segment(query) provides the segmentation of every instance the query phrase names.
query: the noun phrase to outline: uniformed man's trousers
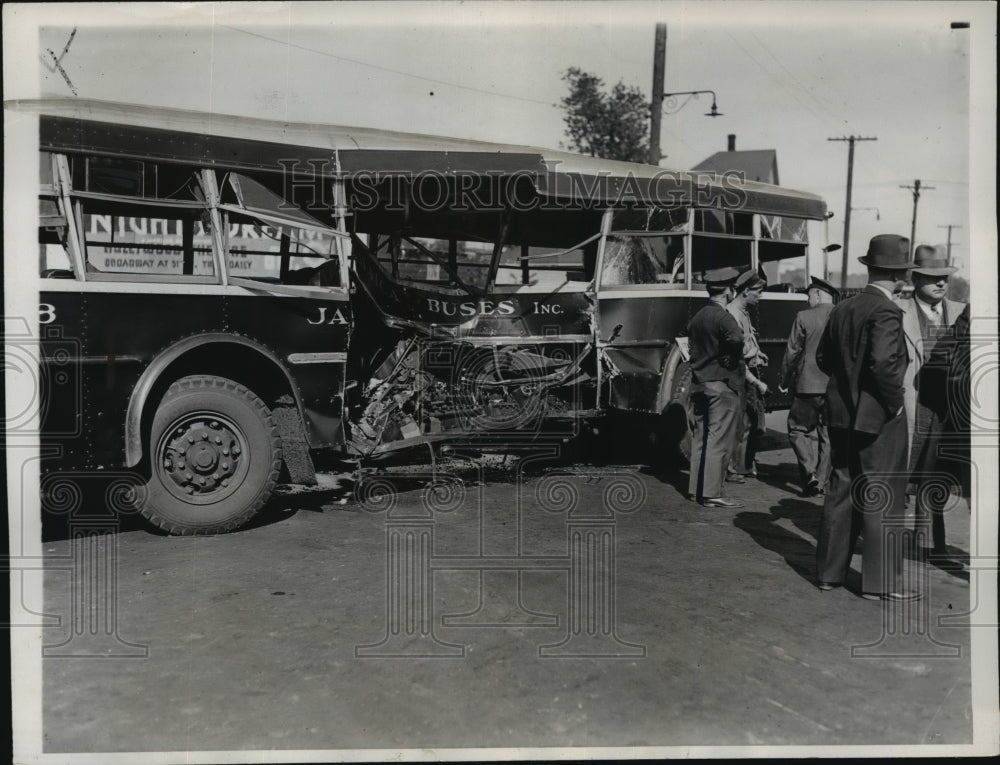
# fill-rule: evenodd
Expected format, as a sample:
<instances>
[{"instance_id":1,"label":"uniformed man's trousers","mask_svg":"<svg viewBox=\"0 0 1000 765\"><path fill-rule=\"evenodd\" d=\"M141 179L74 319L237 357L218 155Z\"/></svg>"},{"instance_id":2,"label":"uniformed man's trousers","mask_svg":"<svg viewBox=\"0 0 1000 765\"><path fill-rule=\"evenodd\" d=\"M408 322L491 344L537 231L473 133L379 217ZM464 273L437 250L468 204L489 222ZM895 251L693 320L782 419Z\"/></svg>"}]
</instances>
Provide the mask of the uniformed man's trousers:
<instances>
[{"instance_id":1,"label":"uniformed man's trousers","mask_svg":"<svg viewBox=\"0 0 1000 765\"><path fill-rule=\"evenodd\" d=\"M701 391L692 391L689 406L689 419L692 430L692 448L689 493L697 500L722 497L726 470L732 455L740 407L740 397L725 381L710 381L701 384Z\"/></svg>"},{"instance_id":2,"label":"uniformed man's trousers","mask_svg":"<svg viewBox=\"0 0 1000 765\"><path fill-rule=\"evenodd\" d=\"M740 404L740 411L737 419L733 452L728 472L740 475L748 475L753 473L759 439L766 431L764 401L756 386L748 381L744 381Z\"/></svg>"}]
</instances>

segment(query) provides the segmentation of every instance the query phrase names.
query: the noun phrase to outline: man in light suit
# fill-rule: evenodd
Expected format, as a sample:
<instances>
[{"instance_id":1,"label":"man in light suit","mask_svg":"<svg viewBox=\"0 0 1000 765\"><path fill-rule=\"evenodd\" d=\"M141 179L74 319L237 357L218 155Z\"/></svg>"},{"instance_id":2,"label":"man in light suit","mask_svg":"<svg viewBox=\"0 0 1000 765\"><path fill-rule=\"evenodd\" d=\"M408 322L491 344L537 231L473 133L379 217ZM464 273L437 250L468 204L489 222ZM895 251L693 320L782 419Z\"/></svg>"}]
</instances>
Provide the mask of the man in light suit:
<instances>
[{"instance_id":1,"label":"man in light suit","mask_svg":"<svg viewBox=\"0 0 1000 765\"><path fill-rule=\"evenodd\" d=\"M899 300L903 313L903 326L910 362L904 379L906 412L909 436L908 451L908 465L911 472L911 487L916 495L916 506L918 539L928 540L927 527L932 524L933 548L931 555L943 556L946 552L943 515L928 506L919 487L922 475L944 472L936 454L937 439L943 427L942 418L937 412L942 410L921 394L924 366L939 338L949 333L967 304L945 298L949 278L957 269L948 265L946 259L939 258L933 246L921 245L916 248L914 255L915 266L910 273L914 288L912 297ZM921 554L926 554L927 550L917 550Z\"/></svg>"},{"instance_id":2,"label":"man in light suit","mask_svg":"<svg viewBox=\"0 0 1000 765\"><path fill-rule=\"evenodd\" d=\"M825 396L830 377L817 367L815 354L838 292L830 283L813 276L808 291L808 307L797 314L790 333L782 363L779 386L779 391L786 394L791 387L794 394L787 421L789 440L797 459L804 497L824 493L830 470L830 444L826 421Z\"/></svg>"},{"instance_id":3,"label":"man in light suit","mask_svg":"<svg viewBox=\"0 0 1000 765\"><path fill-rule=\"evenodd\" d=\"M858 534L862 535L862 596L869 599L901 601L919 599L919 593L902 588L902 542L908 442L903 383L908 361L902 326L902 311L893 298L913 264L908 260L909 240L897 235L878 235L871 240L866 256L858 259L868 267L869 283L859 294L836 305L830 314L816 354L817 366L830 377L827 390L827 407L832 453L832 468L817 548L817 584L824 591L844 584Z\"/></svg>"}]
</instances>

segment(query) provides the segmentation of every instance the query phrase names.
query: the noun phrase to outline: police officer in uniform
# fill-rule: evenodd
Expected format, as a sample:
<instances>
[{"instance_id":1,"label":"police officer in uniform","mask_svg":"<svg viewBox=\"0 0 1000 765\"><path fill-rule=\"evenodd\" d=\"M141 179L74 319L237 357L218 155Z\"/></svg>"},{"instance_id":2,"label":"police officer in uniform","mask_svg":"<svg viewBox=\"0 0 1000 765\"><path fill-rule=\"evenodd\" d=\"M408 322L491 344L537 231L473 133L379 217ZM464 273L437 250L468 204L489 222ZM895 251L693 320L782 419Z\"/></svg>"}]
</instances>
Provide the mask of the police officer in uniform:
<instances>
[{"instance_id":1,"label":"police officer in uniform","mask_svg":"<svg viewBox=\"0 0 1000 765\"><path fill-rule=\"evenodd\" d=\"M745 373L743 358L744 337L734 317L725 309L734 296L734 284L740 273L732 267L705 272L705 282L711 301L695 314L688 326L692 381L689 406L689 417L692 430L692 449L689 491L691 499L707 507L742 508L744 503L723 497L725 475L733 450Z\"/></svg>"}]
</instances>

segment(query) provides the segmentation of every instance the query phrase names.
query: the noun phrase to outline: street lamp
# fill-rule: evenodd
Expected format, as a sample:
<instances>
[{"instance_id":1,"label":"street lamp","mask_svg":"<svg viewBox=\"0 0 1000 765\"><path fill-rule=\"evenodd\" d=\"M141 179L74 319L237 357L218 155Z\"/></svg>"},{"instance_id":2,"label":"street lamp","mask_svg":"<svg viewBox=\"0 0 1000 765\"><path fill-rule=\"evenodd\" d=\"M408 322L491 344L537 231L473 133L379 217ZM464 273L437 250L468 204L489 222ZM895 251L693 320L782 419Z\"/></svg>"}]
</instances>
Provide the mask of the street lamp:
<instances>
[{"instance_id":1,"label":"street lamp","mask_svg":"<svg viewBox=\"0 0 1000 765\"><path fill-rule=\"evenodd\" d=\"M664 114L674 114L681 110L691 99L701 94L710 94L712 97L712 103L709 111L705 116L714 117L724 116L718 110L716 93L712 90L695 90L693 91L688 91L668 93L663 93ZM678 97L687 95L689 97L678 104Z\"/></svg>"},{"instance_id":2,"label":"street lamp","mask_svg":"<svg viewBox=\"0 0 1000 765\"><path fill-rule=\"evenodd\" d=\"M837 251L841 249L841 244L829 244L822 248L823 258L823 277L824 281L829 281L828 258L829 253Z\"/></svg>"}]
</instances>

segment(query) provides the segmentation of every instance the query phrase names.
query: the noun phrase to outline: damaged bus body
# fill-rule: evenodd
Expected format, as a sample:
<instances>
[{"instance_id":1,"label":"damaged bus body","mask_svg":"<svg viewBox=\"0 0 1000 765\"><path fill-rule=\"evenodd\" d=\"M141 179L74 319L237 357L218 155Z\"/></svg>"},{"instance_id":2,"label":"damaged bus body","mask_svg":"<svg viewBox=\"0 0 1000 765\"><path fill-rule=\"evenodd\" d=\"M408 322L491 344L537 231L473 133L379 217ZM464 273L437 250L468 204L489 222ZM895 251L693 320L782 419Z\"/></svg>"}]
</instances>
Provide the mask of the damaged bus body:
<instances>
[{"instance_id":1,"label":"damaged bus body","mask_svg":"<svg viewBox=\"0 0 1000 765\"><path fill-rule=\"evenodd\" d=\"M173 534L213 533L237 528L258 512L279 480L314 482L311 457L322 451L361 462L411 455L410 449L459 444L487 450L548 441L563 443L611 412L643 418L665 439L683 440L688 373L680 333L705 299L703 271L725 265L777 274L779 260L802 267L795 285L771 284L754 317L776 376L790 324L805 302L807 221L826 217L825 203L814 195L723 176L700 175L541 150L320 125L297 125L75 100L8 104L8 108L39 115L40 181L40 344L43 382L69 369L71 396L44 391L42 439L46 472L125 466L143 477L137 502L146 518Z\"/></svg>"}]
</instances>

